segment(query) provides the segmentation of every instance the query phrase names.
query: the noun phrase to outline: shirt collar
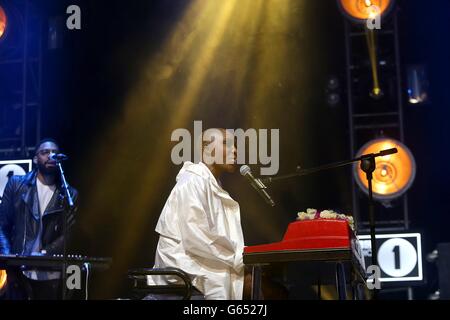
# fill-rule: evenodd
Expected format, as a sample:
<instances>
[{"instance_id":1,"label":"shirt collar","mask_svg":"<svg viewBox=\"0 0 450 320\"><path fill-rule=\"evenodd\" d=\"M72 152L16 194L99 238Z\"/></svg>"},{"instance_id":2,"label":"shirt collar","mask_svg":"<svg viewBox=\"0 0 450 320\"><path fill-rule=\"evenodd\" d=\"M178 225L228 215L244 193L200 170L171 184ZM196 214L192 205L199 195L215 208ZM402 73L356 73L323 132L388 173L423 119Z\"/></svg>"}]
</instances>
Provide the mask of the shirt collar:
<instances>
[{"instance_id":1,"label":"shirt collar","mask_svg":"<svg viewBox=\"0 0 450 320\"><path fill-rule=\"evenodd\" d=\"M228 192L222 188L218 181L206 164L202 162L195 164L189 161L186 161L183 166L182 170L179 172L187 171L191 172L209 180L210 183L214 192L222 197L231 199L231 198Z\"/></svg>"}]
</instances>

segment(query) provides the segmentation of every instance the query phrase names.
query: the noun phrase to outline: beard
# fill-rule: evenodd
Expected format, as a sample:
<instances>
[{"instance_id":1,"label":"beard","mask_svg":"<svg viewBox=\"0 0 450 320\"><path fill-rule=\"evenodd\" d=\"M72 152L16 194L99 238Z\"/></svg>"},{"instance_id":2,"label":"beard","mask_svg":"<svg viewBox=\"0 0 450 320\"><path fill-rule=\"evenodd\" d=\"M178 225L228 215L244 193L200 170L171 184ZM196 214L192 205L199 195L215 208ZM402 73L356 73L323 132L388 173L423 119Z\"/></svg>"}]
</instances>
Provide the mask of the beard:
<instances>
[{"instance_id":1,"label":"beard","mask_svg":"<svg viewBox=\"0 0 450 320\"><path fill-rule=\"evenodd\" d=\"M37 165L39 172L40 172L45 175L51 175L56 176L58 172L58 168L55 166L48 167L44 164L39 164Z\"/></svg>"},{"instance_id":2,"label":"beard","mask_svg":"<svg viewBox=\"0 0 450 320\"><path fill-rule=\"evenodd\" d=\"M221 171L229 173L234 173L236 170L237 166L234 164L221 164L220 167Z\"/></svg>"}]
</instances>

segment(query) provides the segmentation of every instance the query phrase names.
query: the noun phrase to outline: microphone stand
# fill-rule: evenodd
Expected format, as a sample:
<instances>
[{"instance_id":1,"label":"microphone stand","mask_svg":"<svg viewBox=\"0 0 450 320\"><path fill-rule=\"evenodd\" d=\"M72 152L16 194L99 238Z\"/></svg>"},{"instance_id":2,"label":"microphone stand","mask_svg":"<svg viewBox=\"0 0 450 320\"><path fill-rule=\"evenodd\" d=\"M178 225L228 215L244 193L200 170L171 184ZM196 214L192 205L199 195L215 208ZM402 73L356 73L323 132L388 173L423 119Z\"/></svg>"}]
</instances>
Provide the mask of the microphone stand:
<instances>
[{"instance_id":1,"label":"microphone stand","mask_svg":"<svg viewBox=\"0 0 450 320\"><path fill-rule=\"evenodd\" d=\"M392 149L384 150L378 153L366 154L354 159L329 164L309 169L302 169L297 171L296 173L262 179L260 180L264 183L270 183L295 177L308 175L326 170L347 166L356 162L360 162L360 167L362 171L366 173L366 177L368 182L369 210L369 218L371 241L371 252L372 250L371 262L373 266L378 266L377 257L378 252L376 244L376 236L374 212L373 190L372 185L373 173L376 168L376 164L375 160L376 158L398 153L398 149L394 148ZM377 289L374 287L373 295L373 299L376 300L378 293Z\"/></svg>"},{"instance_id":2,"label":"microphone stand","mask_svg":"<svg viewBox=\"0 0 450 320\"><path fill-rule=\"evenodd\" d=\"M63 263L62 286L62 299L66 301L66 280L67 276L66 272L67 268L67 210L63 210ZM63 168L60 160L56 160L56 162L60 172L61 181L61 185L64 192L63 199L65 199L66 207L67 205L70 213L74 210L74 202L71 194L69 188L67 181L65 177Z\"/></svg>"}]
</instances>

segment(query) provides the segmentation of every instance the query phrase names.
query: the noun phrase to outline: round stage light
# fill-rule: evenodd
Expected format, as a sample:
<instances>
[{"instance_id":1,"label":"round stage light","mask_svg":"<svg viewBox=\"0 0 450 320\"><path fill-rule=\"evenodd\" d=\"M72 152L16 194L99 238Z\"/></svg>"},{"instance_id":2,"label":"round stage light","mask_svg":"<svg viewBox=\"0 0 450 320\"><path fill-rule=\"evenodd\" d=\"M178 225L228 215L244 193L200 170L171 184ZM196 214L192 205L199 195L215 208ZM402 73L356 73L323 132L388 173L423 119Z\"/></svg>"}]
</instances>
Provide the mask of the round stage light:
<instances>
[{"instance_id":1,"label":"round stage light","mask_svg":"<svg viewBox=\"0 0 450 320\"><path fill-rule=\"evenodd\" d=\"M401 142L391 139L376 139L365 144L359 151L357 155L358 157L365 154L377 153L383 150L397 148L399 153L395 154L376 158L376 169L374 173L372 182L374 199L382 201L388 201L399 197L405 193L411 186L414 181L416 173L416 165L414 157L408 148ZM355 179L359 187L368 194L368 182L365 174L360 168L358 163L354 165L354 173Z\"/></svg>"},{"instance_id":2,"label":"round stage light","mask_svg":"<svg viewBox=\"0 0 450 320\"><path fill-rule=\"evenodd\" d=\"M348 18L355 22L360 23L365 23L368 19L372 19L379 15L383 17L389 13L392 9L394 5L395 0L337 0L342 13Z\"/></svg>"},{"instance_id":3,"label":"round stage light","mask_svg":"<svg viewBox=\"0 0 450 320\"><path fill-rule=\"evenodd\" d=\"M5 35L8 24L8 19L5 11L0 5L0 38L1 40L4 36Z\"/></svg>"}]
</instances>

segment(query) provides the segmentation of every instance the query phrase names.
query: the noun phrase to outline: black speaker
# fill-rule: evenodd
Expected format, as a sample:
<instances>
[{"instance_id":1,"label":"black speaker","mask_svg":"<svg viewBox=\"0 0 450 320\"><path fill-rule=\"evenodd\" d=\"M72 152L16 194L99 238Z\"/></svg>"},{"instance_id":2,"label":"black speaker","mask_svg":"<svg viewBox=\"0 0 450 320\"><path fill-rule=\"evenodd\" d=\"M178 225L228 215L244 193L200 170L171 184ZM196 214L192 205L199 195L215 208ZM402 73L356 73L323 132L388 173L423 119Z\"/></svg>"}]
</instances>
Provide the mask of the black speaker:
<instances>
[{"instance_id":1,"label":"black speaker","mask_svg":"<svg viewBox=\"0 0 450 320\"><path fill-rule=\"evenodd\" d=\"M439 275L440 297L441 300L450 300L450 243L442 243L438 245L438 255L437 264Z\"/></svg>"}]
</instances>

